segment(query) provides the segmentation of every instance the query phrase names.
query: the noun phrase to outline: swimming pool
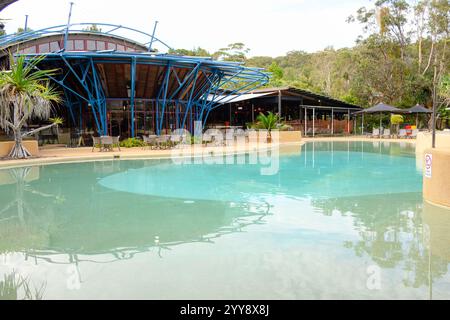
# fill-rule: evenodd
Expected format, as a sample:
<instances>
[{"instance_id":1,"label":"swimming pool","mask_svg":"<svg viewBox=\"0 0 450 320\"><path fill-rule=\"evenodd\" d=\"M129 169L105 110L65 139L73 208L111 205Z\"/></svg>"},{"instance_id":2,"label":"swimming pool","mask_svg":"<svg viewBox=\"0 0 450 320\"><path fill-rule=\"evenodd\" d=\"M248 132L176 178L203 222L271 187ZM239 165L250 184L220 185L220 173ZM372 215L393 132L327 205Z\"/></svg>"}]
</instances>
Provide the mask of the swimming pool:
<instances>
[{"instance_id":1,"label":"swimming pool","mask_svg":"<svg viewBox=\"0 0 450 320\"><path fill-rule=\"evenodd\" d=\"M243 164L175 164L169 160L108 161L0 170L0 280L13 274L27 280L30 287L38 288L44 299L407 299L450 299L449 251L445 249L450 241L450 226L447 215L429 218L422 200L422 175L417 168L414 149L408 144L369 142L315 142L299 147L289 147L281 149L278 170L274 175L262 175L258 165ZM435 230L447 229L436 238Z\"/></svg>"}]
</instances>

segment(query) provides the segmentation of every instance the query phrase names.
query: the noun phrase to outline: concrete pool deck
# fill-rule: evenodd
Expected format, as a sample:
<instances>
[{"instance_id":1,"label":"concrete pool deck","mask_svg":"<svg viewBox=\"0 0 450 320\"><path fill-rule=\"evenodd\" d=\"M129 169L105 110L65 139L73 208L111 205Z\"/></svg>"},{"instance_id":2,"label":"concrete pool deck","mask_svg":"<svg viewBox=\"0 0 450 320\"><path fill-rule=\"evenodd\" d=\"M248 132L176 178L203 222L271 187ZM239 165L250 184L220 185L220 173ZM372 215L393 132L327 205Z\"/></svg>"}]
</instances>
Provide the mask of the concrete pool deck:
<instances>
[{"instance_id":1,"label":"concrete pool deck","mask_svg":"<svg viewBox=\"0 0 450 320\"><path fill-rule=\"evenodd\" d=\"M152 150L140 148L122 149L120 151L116 148L111 152L106 152L92 151L91 147L76 148L56 147L45 147L40 149L39 157L32 158L24 160L0 160L0 168L6 168L37 165L77 162L96 161L120 159L122 160L145 159L154 159L169 158L174 155L173 150ZM299 146L307 142L327 142L331 141L342 142L368 141L366 142L402 142L414 145L416 141L412 139L377 139L360 136L352 137L335 137L313 138L303 138L301 142L285 142L273 145L252 143L242 146L216 147L212 146L204 147L188 147L182 150L184 156L188 155L197 156L207 154L213 152L224 152L225 154L234 153L240 153L252 151L260 151L279 146Z\"/></svg>"},{"instance_id":2,"label":"concrete pool deck","mask_svg":"<svg viewBox=\"0 0 450 320\"><path fill-rule=\"evenodd\" d=\"M210 146L206 147L198 146L187 147L180 149L154 150L147 148L133 148L127 149L122 147L120 152L117 148L110 152L100 152L96 150L92 153L92 147L74 148L69 148L61 147L55 148L45 147L40 149L40 156L23 160L0 160L0 168L14 168L24 166L42 165L51 164L112 160L128 160L151 159L166 159L174 157L199 156L222 152L224 154L240 154L255 151L263 151L281 146L300 146L305 142L290 142L279 144L262 144L252 143L240 146L228 146L224 147Z\"/></svg>"}]
</instances>

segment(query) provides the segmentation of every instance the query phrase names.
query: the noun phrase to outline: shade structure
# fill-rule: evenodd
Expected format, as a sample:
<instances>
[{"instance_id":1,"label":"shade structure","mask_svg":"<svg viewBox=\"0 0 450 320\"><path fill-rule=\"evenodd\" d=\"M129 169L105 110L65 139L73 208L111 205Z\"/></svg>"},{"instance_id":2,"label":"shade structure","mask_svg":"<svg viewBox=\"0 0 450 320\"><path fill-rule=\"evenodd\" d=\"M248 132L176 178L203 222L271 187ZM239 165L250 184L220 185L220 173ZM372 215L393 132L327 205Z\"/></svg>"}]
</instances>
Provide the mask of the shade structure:
<instances>
[{"instance_id":1,"label":"shade structure","mask_svg":"<svg viewBox=\"0 0 450 320\"><path fill-rule=\"evenodd\" d=\"M400 109L386 104L381 103L372 107L359 112L356 114L360 114L364 113L366 114L381 113L405 113L405 110Z\"/></svg>"},{"instance_id":2,"label":"shade structure","mask_svg":"<svg viewBox=\"0 0 450 320\"><path fill-rule=\"evenodd\" d=\"M434 112L431 110L426 108L422 105L417 104L417 105L407 110L408 113L415 114L431 114Z\"/></svg>"},{"instance_id":3,"label":"shade structure","mask_svg":"<svg viewBox=\"0 0 450 320\"><path fill-rule=\"evenodd\" d=\"M393 106L381 103L369 108L356 113L356 114L360 114L363 115L363 128L364 126L364 114L374 114L379 113L380 115L380 129L382 126L382 114L384 113L388 113L392 114L393 113L397 113L401 114L406 113L405 110L400 109ZM380 131L380 137L381 135L381 129Z\"/></svg>"},{"instance_id":4,"label":"shade structure","mask_svg":"<svg viewBox=\"0 0 450 320\"><path fill-rule=\"evenodd\" d=\"M431 110L426 108L422 105L417 104L417 105L407 110L408 113L412 114L416 114L416 127L419 127L419 115L422 114L431 114L434 112Z\"/></svg>"}]
</instances>

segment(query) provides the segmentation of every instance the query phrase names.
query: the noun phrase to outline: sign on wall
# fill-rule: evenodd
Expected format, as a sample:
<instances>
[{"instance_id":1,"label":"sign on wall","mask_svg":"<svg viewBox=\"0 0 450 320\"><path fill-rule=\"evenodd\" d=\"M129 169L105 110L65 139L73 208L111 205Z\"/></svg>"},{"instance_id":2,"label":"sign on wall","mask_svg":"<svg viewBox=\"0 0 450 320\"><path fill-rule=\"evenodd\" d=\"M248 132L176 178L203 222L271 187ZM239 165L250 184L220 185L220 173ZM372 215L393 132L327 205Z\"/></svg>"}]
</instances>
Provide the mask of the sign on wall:
<instances>
[{"instance_id":1,"label":"sign on wall","mask_svg":"<svg viewBox=\"0 0 450 320\"><path fill-rule=\"evenodd\" d=\"M425 177L431 179L432 177L432 173L433 159L433 155L431 154L426 154L425 157Z\"/></svg>"}]
</instances>

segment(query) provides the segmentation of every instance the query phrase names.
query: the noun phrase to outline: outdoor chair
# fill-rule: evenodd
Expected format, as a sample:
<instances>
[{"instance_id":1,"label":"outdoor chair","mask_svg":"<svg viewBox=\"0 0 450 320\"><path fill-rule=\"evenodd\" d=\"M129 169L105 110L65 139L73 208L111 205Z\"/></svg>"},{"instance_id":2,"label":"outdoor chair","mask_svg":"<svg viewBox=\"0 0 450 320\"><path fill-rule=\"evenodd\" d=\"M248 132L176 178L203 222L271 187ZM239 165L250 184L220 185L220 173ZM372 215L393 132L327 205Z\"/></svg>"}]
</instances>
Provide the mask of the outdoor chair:
<instances>
[{"instance_id":1,"label":"outdoor chair","mask_svg":"<svg viewBox=\"0 0 450 320\"><path fill-rule=\"evenodd\" d=\"M114 147L117 146L118 150L121 151L120 144L120 136L116 137L112 137L112 142L113 142L112 146Z\"/></svg>"},{"instance_id":2,"label":"outdoor chair","mask_svg":"<svg viewBox=\"0 0 450 320\"><path fill-rule=\"evenodd\" d=\"M413 130L411 135L410 136L411 139L416 139L418 135L419 131L420 130L414 129L416 130Z\"/></svg>"},{"instance_id":3,"label":"outdoor chair","mask_svg":"<svg viewBox=\"0 0 450 320\"><path fill-rule=\"evenodd\" d=\"M100 149L101 152L102 146L101 142L100 137L96 137L92 136L93 145L92 152L94 152L96 148Z\"/></svg>"},{"instance_id":4,"label":"outdoor chair","mask_svg":"<svg viewBox=\"0 0 450 320\"><path fill-rule=\"evenodd\" d=\"M398 138L400 139L404 139L407 138L407 130L403 129L399 130Z\"/></svg>"},{"instance_id":5,"label":"outdoor chair","mask_svg":"<svg viewBox=\"0 0 450 320\"><path fill-rule=\"evenodd\" d=\"M107 136L102 136L104 137L100 137L101 145L101 150L104 151L113 151L113 147L114 143L113 137Z\"/></svg>"},{"instance_id":6,"label":"outdoor chair","mask_svg":"<svg viewBox=\"0 0 450 320\"><path fill-rule=\"evenodd\" d=\"M170 137L170 145L171 147L175 147L179 145L186 139L186 135L176 134L172 134Z\"/></svg>"},{"instance_id":7,"label":"outdoor chair","mask_svg":"<svg viewBox=\"0 0 450 320\"><path fill-rule=\"evenodd\" d=\"M379 138L381 135L380 129L373 129L373 131L371 135L368 136L371 138Z\"/></svg>"},{"instance_id":8,"label":"outdoor chair","mask_svg":"<svg viewBox=\"0 0 450 320\"><path fill-rule=\"evenodd\" d=\"M158 149L167 149L168 145L170 142L170 136L166 135L163 135L156 138L156 145Z\"/></svg>"},{"instance_id":9,"label":"outdoor chair","mask_svg":"<svg viewBox=\"0 0 450 320\"><path fill-rule=\"evenodd\" d=\"M389 129L385 129L384 128L383 133L381 137L387 139L391 138L391 130Z\"/></svg>"},{"instance_id":10,"label":"outdoor chair","mask_svg":"<svg viewBox=\"0 0 450 320\"><path fill-rule=\"evenodd\" d=\"M157 136L155 135L152 135L148 136L143 136L143 140L147 148L148 146L151 150L152 149L157 146L156 140L157 142ZM143 149L145 148L144 146Z\"/></svg>"},{"instance_id":11,"label":"outdoor chair","mask_svg":"<svg viewBox=\"0 0 450 320\"><path fill-rule=\"evenodd\" d=\"M213 136L211 135L205 134L203 137L203 146L206 147L209 145L207 144L213 143Z\"/></svg>"}]
</instances>

